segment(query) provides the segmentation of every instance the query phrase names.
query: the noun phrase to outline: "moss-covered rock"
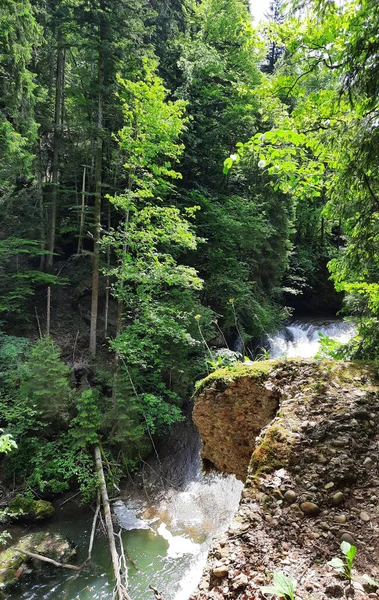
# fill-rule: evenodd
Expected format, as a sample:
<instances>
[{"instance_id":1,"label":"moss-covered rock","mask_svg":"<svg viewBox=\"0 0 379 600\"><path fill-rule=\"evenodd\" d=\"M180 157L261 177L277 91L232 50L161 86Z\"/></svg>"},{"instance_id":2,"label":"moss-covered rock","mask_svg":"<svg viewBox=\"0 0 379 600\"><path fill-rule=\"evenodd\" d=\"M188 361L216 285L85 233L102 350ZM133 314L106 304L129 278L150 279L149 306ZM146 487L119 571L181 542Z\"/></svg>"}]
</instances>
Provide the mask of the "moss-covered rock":
<instances>
[{"instance_id":1,"label":"moss-covered rock","mask_svg":"<svg viewBox=\"0 0 379 600\"><path fill-rule=\"evenodd\" d=\"M0 553L0 588L5 589L10 587L16 583L21 578L40 568L47 569L46 564L28 557L17 551L17 549L42 555L62 563L67 563L75 556L76 551L72 544L59 534L51 534L47 532L37 532L22 537L15 545L8 548Z\"/></svg>"},{"instance_id":2,"label":"moss-covered rock","mask_svg":"<svg viewBox=\"0 0 379 600\"><path fill-rule=\"evenodd\" d=\"M54 508L51 502L40 500L35 500L31 497L18 494L10 503L8 507L9 512L14 520L31 521L40 521L51 517L54 512Z\"/></svg>"}]
</instances>

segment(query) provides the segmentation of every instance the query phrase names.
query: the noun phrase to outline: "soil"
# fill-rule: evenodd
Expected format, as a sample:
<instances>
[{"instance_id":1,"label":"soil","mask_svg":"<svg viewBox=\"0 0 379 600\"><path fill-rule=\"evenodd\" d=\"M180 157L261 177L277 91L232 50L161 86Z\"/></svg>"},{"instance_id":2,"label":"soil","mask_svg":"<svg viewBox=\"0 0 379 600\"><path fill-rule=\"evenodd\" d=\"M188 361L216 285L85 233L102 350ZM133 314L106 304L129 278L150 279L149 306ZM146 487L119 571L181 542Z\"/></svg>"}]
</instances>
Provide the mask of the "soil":
<instances>
[{"instance_id":1,"label":"soil","mask_svg":"<svg viewBox=\"0 0 379 600\"><path fill-rule=\"evenodd\" d=\"M240 600L272 598L259 589L265 585L272 585L273 574L279 571L296 581L296 600L327 600L344 597L365 598L379 598L379 583L370 585L365 576L379 580L379 462L379 386L377 366L343 362L299 360L274 363L259 383L256 376L252 375L251 384L255 396L268 397L267 390L274 390L280 399L278 413L256 440L238 512L229 530L214 542L201 582L190 600L234 598ZM209 392L205 397L217 396L217 402L201 414L208 420L207 430L211 430L212 423L220 430L220 417L228 431L232 428L225 410L217 411L217 403L223 407L222 393L238 389L238 374L234 374L229 383L224 371L220 376L214 375L207 385L218 393ZM358 550L354 561L352 586L327 563L334 557L344 558L339 547L343 540L355 545ZM253 399L239 405L239 412L244 405L247 418L252 410L257 410L258 403ZM226 394L229 404L233 395L238 402L238 393ZM246 443L251 443L251 436L246 432ZM197 402L205 396L203 388ZM225 452L221 451L221 460L225 462ZM246 377L246 366L240 376ZM229 420L235 420L231 409ZM236 459L234 445L232 463ZM245 440L238 438L242 448ZM202 443L207 447L208 438Z\"/></svg>"}]
</instances>

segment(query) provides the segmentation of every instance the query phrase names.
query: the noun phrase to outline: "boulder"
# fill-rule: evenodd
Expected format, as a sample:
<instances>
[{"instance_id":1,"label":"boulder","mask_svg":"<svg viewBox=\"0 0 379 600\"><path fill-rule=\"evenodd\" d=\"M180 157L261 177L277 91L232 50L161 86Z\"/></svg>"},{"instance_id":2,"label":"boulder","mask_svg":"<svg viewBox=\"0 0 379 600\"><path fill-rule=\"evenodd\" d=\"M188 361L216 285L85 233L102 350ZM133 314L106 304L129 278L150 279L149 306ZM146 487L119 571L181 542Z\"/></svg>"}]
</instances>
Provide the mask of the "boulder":
<instances>
[{"instance_id":1,"label":"boulder","mask_svg":"<svg viewBox=\"0 0 379 600\"><path fill-rule=\"evenodd\" d=\"M8 510L14 520L28 522L41 521L47 519L53 515L54 511L54 507L52 503L44 500L36 500L28 496L24 496L19 494L9 503Z\"/></svg>"},{"instance_id":2,"label":"boulder","mask_svg":"<svg viewBox=\"0 0 379 600\"><path fill-rule=\"evenodd\" d=\"M21 578L41 568L45 569L49 568L46 563L40 561L26 556L16 550L16 548L29 552L42 555L62 563L67 563L76 555L76 551L74 547L69 541L59 534L52 534L48 532L36 532L22 537L13 545L0 553L0 589L6 589L12 587Z\"/></svg>"}]
</instances>

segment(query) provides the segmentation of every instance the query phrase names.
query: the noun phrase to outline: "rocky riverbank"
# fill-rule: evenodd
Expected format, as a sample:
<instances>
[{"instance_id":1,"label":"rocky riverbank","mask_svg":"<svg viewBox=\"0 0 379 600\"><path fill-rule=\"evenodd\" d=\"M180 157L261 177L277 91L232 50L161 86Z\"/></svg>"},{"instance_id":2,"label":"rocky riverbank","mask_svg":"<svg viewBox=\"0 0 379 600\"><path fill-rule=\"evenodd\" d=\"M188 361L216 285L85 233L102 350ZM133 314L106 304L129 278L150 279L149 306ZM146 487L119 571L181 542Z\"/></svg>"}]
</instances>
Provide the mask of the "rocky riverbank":
<instances>
[{"instance_id":1,"label":"rocky riverbank","mask_svg":"<svg viewBox=\"0 0 379 600\"><path fill-rule=\"evenodd\" d=\"M298 360L236 367L216 372L203 382L195 404L194 418L203 440L203 455L205 459L227 471L243 476L247 450L253 450L238 513L229 531L215 542L197 592L192 596L192 600L233 598L241 600L265 598L259 588L271 583L273 573L280 571L297 581L296 598L300 600L319 600L343 597L347 593L354 593L356 598L378 598L377 586L368 584L365 575L379 579L379 496L378 453L379 387L377 367L364 364ZM326 563L335 556L341 556L340 545L342 539L356 545L358 550L354 564L354 590L348 589L347 583ZM256 424L269 422L255 442ZM271 411L276 412L274 419L269 418Z\"/></svg>"}]
</instances>

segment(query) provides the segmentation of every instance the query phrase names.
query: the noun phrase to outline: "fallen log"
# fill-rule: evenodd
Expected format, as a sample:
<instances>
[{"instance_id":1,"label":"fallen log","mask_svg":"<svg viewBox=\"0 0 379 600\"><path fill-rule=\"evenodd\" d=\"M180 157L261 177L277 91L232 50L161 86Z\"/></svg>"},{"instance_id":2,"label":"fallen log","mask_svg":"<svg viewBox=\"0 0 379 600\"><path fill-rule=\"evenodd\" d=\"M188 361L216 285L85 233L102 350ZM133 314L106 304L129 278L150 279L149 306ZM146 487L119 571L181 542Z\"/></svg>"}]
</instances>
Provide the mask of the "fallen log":
<instances>
[{"instance_id":1,"label":"fallen log","mask_svg":"<svg viewBox=\"0 0 379 600\"><path fill-rule=\"evenodd\" d=\"M81 567L75 566L70 564L62 563L56 561L45 556L17 548L14 548L14 550L31 558L39 560L43 562L45 562L57 567L70 569L73 570L78 571L82 568Z\"/></svg>"},{"instance_id":2,"label":"fallen log","mask_svg":"<svg viewBox=\"0 0 379 600\"><path fill-rule=\"evenodd\" d=\"M130 600L126 587L122 584L121 577L121 564L116 545L108 493L104 473L100 445L95 445L94 450L96 469L99 479L100 494L103 506L104 517L112 563L115 581L116 593L118 600ZM127 579L127 571L126 573L126 581Z\"/></svg>"}]
</instances>

